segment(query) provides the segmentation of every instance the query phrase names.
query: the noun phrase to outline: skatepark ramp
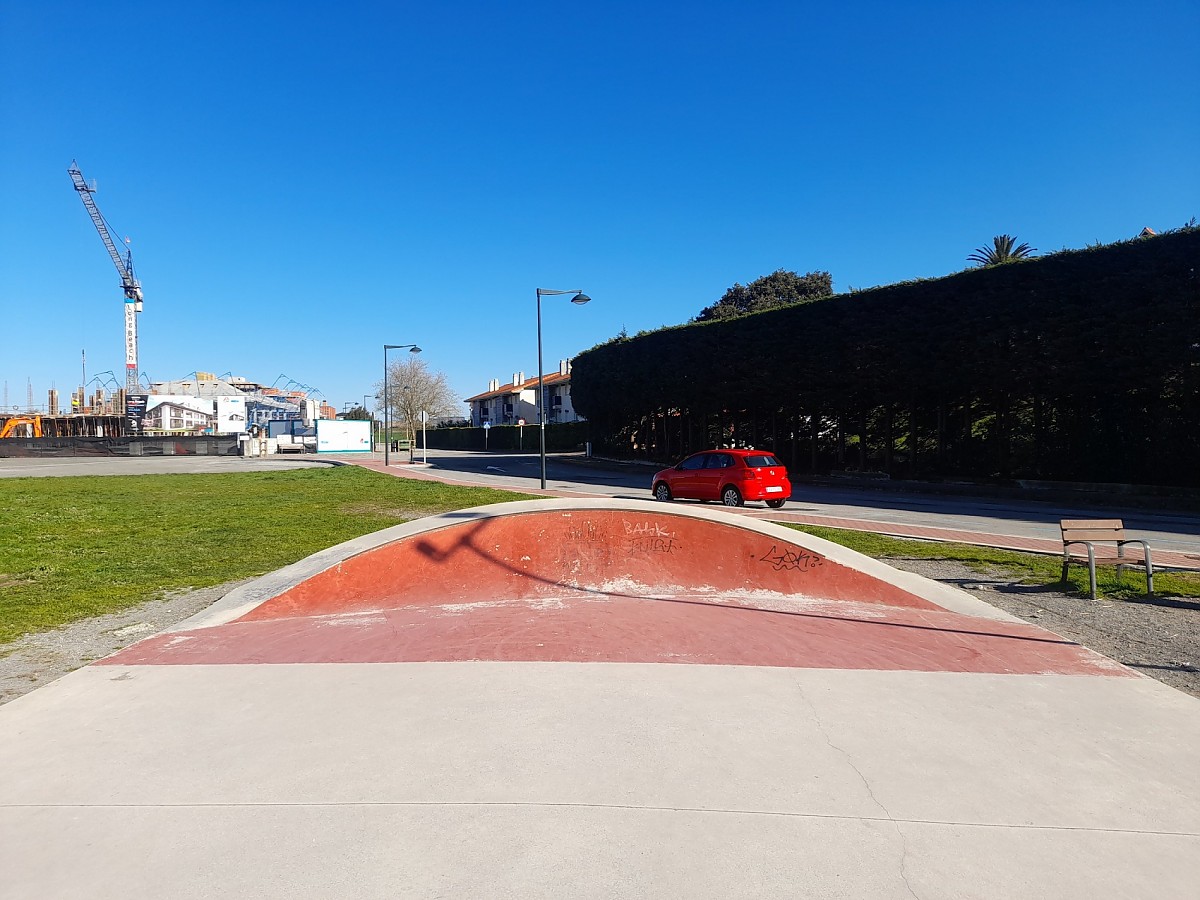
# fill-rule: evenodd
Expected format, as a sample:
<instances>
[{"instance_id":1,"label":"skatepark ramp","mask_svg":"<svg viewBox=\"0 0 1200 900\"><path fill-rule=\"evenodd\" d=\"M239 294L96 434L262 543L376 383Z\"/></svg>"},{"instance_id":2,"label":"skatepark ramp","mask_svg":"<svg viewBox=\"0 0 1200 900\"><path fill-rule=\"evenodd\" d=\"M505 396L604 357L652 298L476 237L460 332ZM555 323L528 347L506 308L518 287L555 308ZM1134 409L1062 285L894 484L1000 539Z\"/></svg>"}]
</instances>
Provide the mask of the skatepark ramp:
<instances>
[{"instance_id":1,"label":"skatepark ramp","mask_svg":"<svg viewBox=\"0 0 1200 900\"><path fill-rule=\"evenodd\" d=\"M417 520L336 546L246 585L176 631L130 647L109 661L126 664L305 662L514 661L645 662L1006 672L1121 671L1078 645L1026 625L958 590L893 568L837 545L791 529L720 510L645 501L555 499L499 504Z\"/></svg>"}]
</instances>

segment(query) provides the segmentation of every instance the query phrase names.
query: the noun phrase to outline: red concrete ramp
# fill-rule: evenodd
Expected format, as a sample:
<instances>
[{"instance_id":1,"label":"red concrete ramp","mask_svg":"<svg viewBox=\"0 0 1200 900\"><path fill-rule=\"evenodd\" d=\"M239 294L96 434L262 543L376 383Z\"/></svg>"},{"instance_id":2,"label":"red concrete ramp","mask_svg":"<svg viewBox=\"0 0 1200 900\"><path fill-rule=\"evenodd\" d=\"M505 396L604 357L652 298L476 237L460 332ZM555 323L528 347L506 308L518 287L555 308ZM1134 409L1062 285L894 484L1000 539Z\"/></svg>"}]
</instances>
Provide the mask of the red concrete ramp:
<instances>
[{"instance_id":1,"label":"red concrete ramp","mask_svg":"<svg viewBox=\"0 0 1200 900\"><path fill-rule=\"evenodd\" d=\"M1009 673L1129 674L1111 661L1048 632L1010 618L960 591L891 568L845 548L777 525L705 508L620 500L548 500L497 505L420 520L337 546L239 590L183 631L149 639L105 661L112 664L197 664L501 660L651 662Z\"/></svg>"}]
</instances>

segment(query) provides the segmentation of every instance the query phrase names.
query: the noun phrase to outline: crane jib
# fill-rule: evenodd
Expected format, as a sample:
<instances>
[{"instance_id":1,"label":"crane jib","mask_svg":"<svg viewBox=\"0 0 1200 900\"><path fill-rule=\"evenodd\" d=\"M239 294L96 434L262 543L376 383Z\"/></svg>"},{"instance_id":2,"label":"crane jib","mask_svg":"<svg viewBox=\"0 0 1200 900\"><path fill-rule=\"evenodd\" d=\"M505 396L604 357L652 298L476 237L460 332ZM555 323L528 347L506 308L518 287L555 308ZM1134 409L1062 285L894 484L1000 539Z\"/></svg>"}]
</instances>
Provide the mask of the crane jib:
<instances>
[{"instance_id":1,"label":"crane jib","mask_svg":"<svg viewBox=\"0 0 1200 900\"><path fill-rule=\"evenodd\" d=\"M139 390L138 373L137 314L141 312L143 296L140 284L134 275L131 251L127 250L124 259L112 237L107 223L91 196L95 189L88 185L74 160L68 170L76 190L121 277L122 288L125 299L126 394L134 393Z\"/></svg>"}]
</instances>

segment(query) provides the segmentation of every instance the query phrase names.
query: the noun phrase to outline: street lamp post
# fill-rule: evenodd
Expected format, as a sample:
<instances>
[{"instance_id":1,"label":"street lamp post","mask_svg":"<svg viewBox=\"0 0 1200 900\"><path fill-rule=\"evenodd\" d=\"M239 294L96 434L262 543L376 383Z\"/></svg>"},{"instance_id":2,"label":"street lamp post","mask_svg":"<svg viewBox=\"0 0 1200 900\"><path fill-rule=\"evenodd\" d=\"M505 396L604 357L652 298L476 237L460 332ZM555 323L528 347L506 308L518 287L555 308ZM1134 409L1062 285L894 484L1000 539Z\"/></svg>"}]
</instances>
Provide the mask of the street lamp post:
<instances>
[{"instance_id":1,"label":"street lamp post","mask_svg":"<svg viewBox=\"0 0 1200 900\"><path fill-rule=\"evenodd\" d=\"M556 290L536 288L537 308L538 379L539 383L538 395L539 409L540 482L542 490L546 488L545 410L544 381L542 355L541 298L545 296L572 294L571 302L578 305L586 304L591 298L579 290Z\"/></svg>"},{"instance_id":2,"label":"street lamp post","mask_svg":"<svg viewBox=\"0 0 1200 900\"><path fill-rule=\"evenodd\" d=\"M421 348L415 344L395 345L383 344L384 362L383 396L384 414L384 430L385 468L390 464L389 452L390 448L390 420L388 386L388 359L387 354L389 349L401 349L408 348L411 353L421 353Z\"/></svg>"},{"instance_id":3,"label":"street lamp post","mask_svg":"<svg viewBox=\"0 0 1200 900\"><path fill-rule=\"evenodd\" d=\"M368 419L371 423L371 451L373 452L375 448L374 443L375 426L374 421L374 415L367 405L369 395L363 395L363 404L362 408L368 413Z\"/></svg>"}]
</instances>

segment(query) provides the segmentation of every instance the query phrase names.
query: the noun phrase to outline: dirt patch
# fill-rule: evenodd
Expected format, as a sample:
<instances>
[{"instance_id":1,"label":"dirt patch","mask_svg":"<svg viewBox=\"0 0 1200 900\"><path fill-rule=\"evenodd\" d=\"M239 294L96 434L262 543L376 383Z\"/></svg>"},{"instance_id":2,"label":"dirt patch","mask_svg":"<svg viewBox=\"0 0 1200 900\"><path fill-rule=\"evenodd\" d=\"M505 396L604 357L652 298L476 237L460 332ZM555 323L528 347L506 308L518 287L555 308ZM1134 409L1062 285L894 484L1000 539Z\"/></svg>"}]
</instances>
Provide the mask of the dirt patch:
<instances>
[{"instance_id":1,"label":"dirt patch","mask_svg":"<svg viewBox=\"0 0 1200 900\"><path fill-rule=\"evenodd\" d=\"M175 592L124 611L88 619L51 631L28 635L10 644L0 645L0 706L93 661L107 656L137 641L161 631L205 609L247 579L198 590Z\"/></svg>"},{"instance_id":2,"label":"dirt patch","mask_svg":"<svg viewBox=\"0 0 1200 900\"><path fill-rule=\"evenodd\" d=\"M1133 669L1200 698L1200 600L1158 597L1138 601L1100 600L1094 602L1081 595L1063 593L1043 586L1022 584L1011 575L996 571L979 574L961 563L942 560L884 558L887 564L966 590L991 605L1101 653Z\"/></svg>"}]
</instances>

